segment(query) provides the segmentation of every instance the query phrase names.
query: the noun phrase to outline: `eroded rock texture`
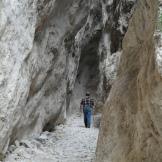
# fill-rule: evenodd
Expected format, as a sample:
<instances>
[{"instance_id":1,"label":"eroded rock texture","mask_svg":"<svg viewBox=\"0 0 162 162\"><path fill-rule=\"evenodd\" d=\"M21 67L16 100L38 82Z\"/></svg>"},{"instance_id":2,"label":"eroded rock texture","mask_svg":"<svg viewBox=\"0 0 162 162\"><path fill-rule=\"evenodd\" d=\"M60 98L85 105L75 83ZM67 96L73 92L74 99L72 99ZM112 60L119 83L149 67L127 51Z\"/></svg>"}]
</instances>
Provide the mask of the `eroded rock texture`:
<instances>
[{"instance_id":1,"label":"eroded rock texture","mask_svg":"<svg viewBox=\"0 0 162 162\"><path fill-rule=\"evenodd\" d=\"M162 130L161 126L162 118L161 102L162 90L162 80L155 59L154 39L155 24L157 9L157 0L144 0L142 1L138 0L132 17L129 23L128 30L123 41L123 50L118 71L117 79L113 85L109 97L105 106L100 132L97 151L97 162L154 162L152 161L161 162L162 160L162 142L161 144Z\"/></svg>"}]
</instances>

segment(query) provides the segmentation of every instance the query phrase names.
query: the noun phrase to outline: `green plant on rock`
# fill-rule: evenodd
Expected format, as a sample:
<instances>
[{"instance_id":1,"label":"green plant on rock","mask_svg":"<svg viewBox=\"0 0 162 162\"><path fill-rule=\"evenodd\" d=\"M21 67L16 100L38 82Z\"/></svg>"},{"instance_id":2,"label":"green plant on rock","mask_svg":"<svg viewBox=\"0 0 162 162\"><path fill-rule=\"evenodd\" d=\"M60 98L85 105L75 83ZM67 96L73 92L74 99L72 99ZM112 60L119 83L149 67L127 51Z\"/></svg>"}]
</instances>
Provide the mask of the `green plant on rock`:
<instances>
[{"instance_id":1,"label":"green plant on rock","mask_svg":"<svg viewBox=\"0 0 162 162\"><path fill-rule=\"evenodd\" d=\"M161 33L162 31L162 13L159 13L158 19L157 28Z\"/></svg>"},{"instance_id":2,"label":"green plant on rock","mask_svg":"<svg viewBox=\"0 0 162 162\"><path fill-rule=\"evenodd\" d=\"M0 161L4 160L5 156L3 153L0 153Z\"/></svg>"}]
</instances>

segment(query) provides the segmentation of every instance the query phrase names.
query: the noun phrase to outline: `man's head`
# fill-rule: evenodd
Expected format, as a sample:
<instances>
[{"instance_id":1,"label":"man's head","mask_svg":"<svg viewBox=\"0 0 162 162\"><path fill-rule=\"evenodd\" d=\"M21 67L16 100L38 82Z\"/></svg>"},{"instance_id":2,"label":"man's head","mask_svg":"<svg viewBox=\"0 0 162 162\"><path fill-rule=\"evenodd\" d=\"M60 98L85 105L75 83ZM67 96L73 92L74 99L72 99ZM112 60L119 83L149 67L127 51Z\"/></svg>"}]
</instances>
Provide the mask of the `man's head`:
<instances>
[{"instance_id":1,"label":"man's head","mask_svg":"<svg viewBox=\"0 0 162 162\"><path fill-rule=\"evenodd\" d=\"M90 97L90 93L88 92L86 92L86 97Z\"/></svg>"}]
</instances>

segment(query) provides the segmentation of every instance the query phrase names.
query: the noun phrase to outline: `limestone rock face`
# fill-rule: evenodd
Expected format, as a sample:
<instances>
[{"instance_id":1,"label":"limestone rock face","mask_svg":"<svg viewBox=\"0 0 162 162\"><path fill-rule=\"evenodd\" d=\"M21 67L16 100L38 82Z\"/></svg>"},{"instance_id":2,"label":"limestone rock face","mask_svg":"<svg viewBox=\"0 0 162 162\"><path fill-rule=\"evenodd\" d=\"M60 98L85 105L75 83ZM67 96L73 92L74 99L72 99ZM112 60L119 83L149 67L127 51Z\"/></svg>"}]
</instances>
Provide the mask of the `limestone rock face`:
<instances>
[{"instance_id":1,"label":"limestone rock face","mask_svg":"<svg viewBox=\"0 0 162 162\"><path fill-rule=\"evenodd\" d=\"M158 69L159 64L156 64L154 44L154 40L155 22L157 14L157 0L152 0L142 1L138 0L132 17L129 23L128 30L124 38L122 47L123 51L121 55L117 78L111 89L110 94L105 105L98 142L96 162L154 162L152 161L161 162L162 160L162 145L161 141L162 135L162 129L161 125L162 121L161 98L162 94L162 84L161 75Z\"/></svg>"},{"instance_id":2,"label":"limestone rock face","mask_svg":"<svg viewBox=\"0 0 162 162\"><path fill-rule=\"evenodd\" d=\"M31 84L30 77L32 75L27 72L30 70L25 70L26 64L25 60L27 59L32 50L35 30L36 20L36 1L30 1L26 0L22 2L18 1L12 1L6 0L8 1L1 1L0 4L0 130L1 128L0 135L0 144L1 142L0 151L7 149L5 147L10 143L11 134L15 134L17 131L16 125L18 125L21 121L25 123L26 121L26 116L28 116L26 111L31 111L28 109L22 108L22 106L25 107L29 90L30 84ZM32 120L28 122L31 123L33 119L36 121L35 119L31 117ZM19 132L20 134L23 132Z\"/></svg>"}]
</instances>

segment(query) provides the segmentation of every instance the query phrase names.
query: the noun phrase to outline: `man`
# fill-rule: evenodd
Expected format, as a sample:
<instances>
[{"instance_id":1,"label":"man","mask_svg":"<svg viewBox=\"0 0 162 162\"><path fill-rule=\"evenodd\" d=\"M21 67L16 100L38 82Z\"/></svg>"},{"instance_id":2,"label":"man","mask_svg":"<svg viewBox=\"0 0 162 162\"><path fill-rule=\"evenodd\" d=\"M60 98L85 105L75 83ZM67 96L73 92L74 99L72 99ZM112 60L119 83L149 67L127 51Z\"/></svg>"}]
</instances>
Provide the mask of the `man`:
<instances>
[{"instance_id":1,"label":"man","mask_svg":"<svg viewBox=\"0 0 162 162\"><path fill-rule=\"evenodd\" d=\"M85 126L86 128L90 128L91 122L92 110L93 112L94 106L94 100L90 98L90 94L88 91L86 94L86 98L82 99L80 106L81 110L83 110L84 116L84 120Z\"/></svg>"}]
</instances>

